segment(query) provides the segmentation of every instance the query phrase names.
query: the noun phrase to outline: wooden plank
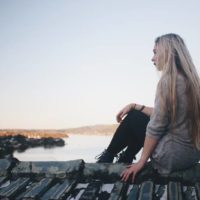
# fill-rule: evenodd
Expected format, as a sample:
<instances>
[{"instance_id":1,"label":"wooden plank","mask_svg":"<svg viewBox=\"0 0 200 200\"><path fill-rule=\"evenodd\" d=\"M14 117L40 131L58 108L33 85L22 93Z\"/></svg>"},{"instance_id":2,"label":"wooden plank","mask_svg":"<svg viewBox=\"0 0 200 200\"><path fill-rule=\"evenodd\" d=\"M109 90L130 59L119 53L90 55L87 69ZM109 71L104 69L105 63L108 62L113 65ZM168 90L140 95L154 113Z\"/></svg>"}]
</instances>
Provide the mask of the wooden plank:
<instances>
[{"instance_id":1,"label":"wooden plank","mask_svg":"<svg viewBox=\"0 0 200 200\"><path fill-rule=\"evenodd\" d=\"M139 185L136 185L134 184L129 194L128 193L128 197L127 200L137 200L138 199L139 191Z\"/></svg>"},{"instance_id":2,"label":"wooden plank","mask_svg":"<svg viewBox=\"0 0 200 200\"><path fill-rule=\"evenodd\" d=\"M198 181L195 185L196 195L197 193L198 200L200 200L200 183Z\"/></svg>"},{"instance_id":3,"label":"wooden plank","mask_svg":"<svg viewBox=\"0 0 200 200\"><path fill-rule=\"evenodd\" d=\"M153 198L154 183L151 181L146 181L142 183L139 194L139 198L137 199L142 200L152 200Z\"/></svg>"},{"instance_id":4,"label":"wooden plank","mask_svg":"<svg viewBox=\"0 0 200 200\"><path fill-rule=\"evenodd\" d=\"M64 199L69 200L73 200L71 199L75 200L78 200L84 192L87 187L89 184L90 183L78 183L75 188L71 191L69 196L66 198ZM45 198L44 200L46 200ZM104 200L103 198L102 200Z\"/></svg>"},{"instance_id":5,"label":"wooden plank","mask_svg":"<svg viewBox=\"0 0 200 200\"><path fill-rule=\"evenodd\" d=\"M181 184L178 182L169 182L168 187L168 199L173 200L181 200L184 198L182 197Z\"/></svg>"},{"instance_id":6,"label":"wooden plank","mask_svg":"<svg viewBox=\"0 0 200 200\"><path fill-rule=\"evenodd\" d=\"M41 198L41 200L47 200L48 199L49 200L56 190L59 188L60 184L58 183L53 186L46 192L45 193Z\"/></svg>"},{"instance_id":7,"label":"wooden plank","mask_svg":"<svg viewBox=\"0 0 200 200\"><path fill-rule=\"evenodd\" d=\"M183 199L186 200L197 200L197 195L196 194L195 187L193 186L183 186Z\"/></svg>"},{"instance_id":8,"label":"wooden plank","mask_svg":"<svg viewBox=\"0 0 200 200\"><path fill-rule=\"evenodd\" d=\"M127 184L123 182L119 181L117 181L114 185L113 190L112 188L111 194L109 198L109 200L118 200L122 199L122 197L126 195L125 191Z\"/></svg>"},{"instance_id":9,"label":"wooden plank","mask_svg":"<svg viewBox=\"0 0 200 200\"><path fill-rule=\"evenodd\" d=\"M58 200L62 197L66 195L66 194L70 192L70 191L74 186L76 184L76 180L72 180L74 181L66 179L63 183L59 185L59 186L54 192L50 198L52 200Z\"/></svg>"},{"instance_id":10,"label":"wooden plank","mask_svg":"<svg viewBox=\"0 0 200 200\"><path fill-rule=\"evenodd\" d=\"M94 200L98 194L99 191L102 184L102 182L98 180L94 180L90 183L89 184L79 199L80 200Z\"/></svg>"},{"instance_id":11,"label":"wooden plank","mask_svg":"<svg viewBox=\"0 0 200 200\"><path fill-rule=\"evenodd\" d=\"M166 190L167 186L165 185L155 185L154 193L153 197L154 195L154 200L160 200L161 198L162 196L163 198L165 191L166 193L167 188Z\"/></svg>"},{"instance_id":12,"label":"wooden plank","mask_svg":"<svg viewBox=\"0 0 200 200\"><path fill-rule=\"evenodd\" d=\"M12 161L8 159L0 159L0 176L6 176L12 164ZM6 145L5 143L4 145Z\"/></svg>"},{"instance_id":13,"label":"wooden plank","mask_svg":"<svg viewBox=\"0 0 200 200\"><path fill-rule=\"evenodd\" d=\"M15 200L22 200L24 196L27 192L31 190L31 185L34 183L30 180L26 187L25 189L24 187L24 189L20 194L15 197Z\"/></svg>"},{"instance_id":14,"label":"wooden plank","mask_svg":"<svg viewBox=\"0 0 200 200\"><path fill-rule=\"evenodd\" d=\"M27 199L35 199L39 197L44 194L45 191L47 191L48 187L49 189L53 179L49 178L45 178L43 179L32 187L24 196L23 198L24 200Z\"/></svg>"},{"instance_id":15,"label":"wooden plank","mask_svg":"<svg viewBox=\"0 0 200 200\"><path fill-rule=\"evenodd\" d=\"M0 177L0 187L1 189L1 185L6 179L6 177L4 176L2 177Z\"/></svg>"},{"instance_id":16,"label":"wooden plank","mask_svg":"<svg viewBox=\"0 0 200 200\"><path fill-rule=\"evenodd\" d=\"M28 178L20 178L16 180L11 182L7 187L1 189L0 192L0 197L4 197L11 198L17 194L20 193L20 192L28 183L30 179Z\"/></svg>"}]
</instances>

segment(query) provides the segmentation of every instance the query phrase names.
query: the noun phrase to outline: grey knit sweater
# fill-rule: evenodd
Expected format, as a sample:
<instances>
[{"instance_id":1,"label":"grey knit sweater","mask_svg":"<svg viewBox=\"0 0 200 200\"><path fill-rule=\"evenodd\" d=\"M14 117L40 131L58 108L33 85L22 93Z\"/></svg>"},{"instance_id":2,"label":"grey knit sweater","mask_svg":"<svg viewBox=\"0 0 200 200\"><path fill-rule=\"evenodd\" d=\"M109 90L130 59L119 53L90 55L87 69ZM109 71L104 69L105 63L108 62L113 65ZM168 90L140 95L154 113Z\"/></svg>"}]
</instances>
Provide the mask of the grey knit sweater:
<instances>
[{"instance_id":1,"label":"grey knit sweater","mask_svg":"<svg viewBox=\"0 0 200 200\"><path fill-rule=\"evenodd\" d=\"M150 121L147 127L146 135L153 137L159 141L151 157L152 164L154 168L158 170L159 173L163 174L167 174L174 171L184 169L189 167L197 163L200 159L200 151L196 150L192 145L191 138L189 133L190 129L188 125L188 119L186 115L187 107L187 101L185 92L186 84L183 76L179 74L177 77L176 85L177 99L177 109L176 122L174 126L170 123L169 112L166 106L168 105L164 106L164 112L160 112L160 106L161 102L157 92L155 99L154 111L151 116ZM164 99L167 95L167 87L164 81L161 88L163 93Z\"/></svg>"}]
</instances>

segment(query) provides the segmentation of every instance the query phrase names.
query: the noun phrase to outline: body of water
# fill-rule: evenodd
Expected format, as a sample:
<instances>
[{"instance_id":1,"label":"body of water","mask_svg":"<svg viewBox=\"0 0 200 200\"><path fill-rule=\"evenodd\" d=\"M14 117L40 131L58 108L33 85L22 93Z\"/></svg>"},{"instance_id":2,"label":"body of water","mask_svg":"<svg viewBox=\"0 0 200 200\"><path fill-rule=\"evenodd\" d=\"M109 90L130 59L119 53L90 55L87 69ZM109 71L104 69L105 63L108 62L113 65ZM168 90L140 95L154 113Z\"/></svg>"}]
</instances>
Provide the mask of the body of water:
<instances>
[{"instance_id":1,"label":"body of water","mask_svg":"<svg viewBox=\"0 0 200 200\"><path fill-rule=\"evenodd\" d=\"M79 135L75 134L75 135L71 134L73 135L69 135L69 137L64 139L65 141L65 146L61 147L50 148L46 148L40 147L27 149L26 151L22 153L16 152L14 154L15 157L22 161L64 161L78 159L82 159L86 162L95 162L95 156L99 154L106 148L110 141L112 137L110 134L110 136L90 135Z\"/></svg>"},{"instance_id":2,"label":"body of water","mask_svg":"<svg viewBox=\"0 0 200 200\"><path fill-rule=\"evenodd\" d=\"M86 162L96 162L95 157L97 155L101 153L109 144L112 137L112 135L81 135L75 134L75 135L71 134L73 135L69 135L69 137L64 139L65 141L65 146L61 147L49 148L51 149L40 147L27 149L24 153L15 152L14 155L17 158L21 161L65 161L69 160L82 159Z\"/></svg>"}]
</instances>

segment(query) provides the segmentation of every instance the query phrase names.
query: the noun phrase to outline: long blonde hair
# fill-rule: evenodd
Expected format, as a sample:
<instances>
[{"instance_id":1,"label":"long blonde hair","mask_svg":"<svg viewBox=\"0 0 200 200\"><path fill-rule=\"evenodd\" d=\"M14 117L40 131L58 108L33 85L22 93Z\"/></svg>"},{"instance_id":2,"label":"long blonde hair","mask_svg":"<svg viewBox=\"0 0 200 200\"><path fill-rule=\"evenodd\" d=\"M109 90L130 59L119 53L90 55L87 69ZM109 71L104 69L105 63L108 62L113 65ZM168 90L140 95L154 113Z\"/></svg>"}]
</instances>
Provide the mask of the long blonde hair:
<instances>
[{"instance_id":1,"label":"long blonde hair","mask_svg":"<svg viewBox=\"0 0 200 200\"><path fill-rule=\"evenodd\" d=\"M192 141L194 145L197 149L200 149L200 79L196 70L189 52L183 40L178 34L169 34L163 35L155 39L155 45L157 45L158 61L157 66L162 70L162 76L159 85L161 85L163 80L167 81L168 92L169 96L168 101L168 105L170 112L170 118L173 125L176 119L176 109L177 105L176 96L176 78L178 73L181 73L185 77L187 88L186 86L186 91L187 99L188 103L187 114L191 128L191 133Z\"/></svg>"}]
</instances>

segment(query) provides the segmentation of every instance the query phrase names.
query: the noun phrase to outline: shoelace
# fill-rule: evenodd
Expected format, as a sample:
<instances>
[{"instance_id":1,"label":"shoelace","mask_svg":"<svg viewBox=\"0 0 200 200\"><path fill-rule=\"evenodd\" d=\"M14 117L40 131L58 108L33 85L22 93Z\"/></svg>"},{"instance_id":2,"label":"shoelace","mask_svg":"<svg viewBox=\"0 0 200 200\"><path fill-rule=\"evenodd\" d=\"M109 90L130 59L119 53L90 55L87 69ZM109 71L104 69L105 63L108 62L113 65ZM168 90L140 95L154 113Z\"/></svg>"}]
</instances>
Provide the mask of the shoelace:
<instances>
[{"instance_id":1,"label":"shoelace","mask_svg":"<svg viewBox=\"0 0 200 200\"><path fill-rule=\"evenodd\" d=\"M120 153L116 155L116 160L117 158L116 162L118 162L120 158L121 159L127 158L126 157L126 152L125 151L127 150L124 150L120 152ZM133 159L134 160L137 158L134 156Z\"/></svg>"},{"instance_id":2,"label":"shoelace","mask_svg":"<svg viewBox=\"0 0 200 200\"><path fill-rule=\"evenodd\" d=\"M120 153L116 155L116 161L118 161L121 157L122 159L125 155L125 151L124 151L120 152Z\"/></svg>"}]
</instances>

